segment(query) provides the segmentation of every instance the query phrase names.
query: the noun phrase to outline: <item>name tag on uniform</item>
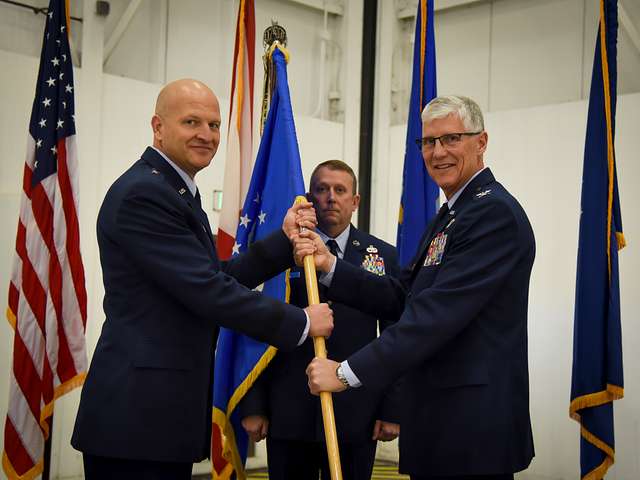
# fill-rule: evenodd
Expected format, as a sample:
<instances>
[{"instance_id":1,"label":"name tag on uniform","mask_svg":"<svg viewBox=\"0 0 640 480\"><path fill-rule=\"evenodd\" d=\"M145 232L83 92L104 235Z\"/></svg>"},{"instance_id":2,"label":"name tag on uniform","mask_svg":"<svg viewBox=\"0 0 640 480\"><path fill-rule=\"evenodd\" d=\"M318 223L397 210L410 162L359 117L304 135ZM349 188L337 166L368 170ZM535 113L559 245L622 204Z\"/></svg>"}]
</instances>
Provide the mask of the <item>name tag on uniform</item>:
<instances>
[{"instance_id":1,"label":"name tag on uniform","mask_svg":"<svg viewBox=\"0 0 640 480\"><path fill-rule=\"evenodd\" d=\"M447 234L441 232L436 235L429 245L426 257L423 266L435 266L441 263L447 239Z\"/></svg>"}]
</instances>

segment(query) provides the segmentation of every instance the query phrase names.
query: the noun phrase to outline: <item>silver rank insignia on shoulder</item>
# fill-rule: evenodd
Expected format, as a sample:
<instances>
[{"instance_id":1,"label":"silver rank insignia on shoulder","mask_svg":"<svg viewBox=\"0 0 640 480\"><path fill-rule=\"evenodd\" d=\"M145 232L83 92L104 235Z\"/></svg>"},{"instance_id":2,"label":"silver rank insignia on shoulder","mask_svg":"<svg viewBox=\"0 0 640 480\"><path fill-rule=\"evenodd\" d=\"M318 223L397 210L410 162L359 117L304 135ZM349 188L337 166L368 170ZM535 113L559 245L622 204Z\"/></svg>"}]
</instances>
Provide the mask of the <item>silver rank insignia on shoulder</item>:
<instances>
[{"instance_id":1,"label":"silver rank insignia on shoulder","mask_svg":"<svg viewBox=\"0 0 640 480\"><path fill-rule=\"evenodd\" d=\"M186 189L184 188L182 188L177 192L181 195L183 195L186 191Z\"/></svg>"},{"instance_id":2,"label":"silver rank insignia on shoulder","mask_svg":"<svg viewBox=\"0 0 640 480\"><path fill-rule=\"evenodd\" d=\"M491 192L491 189L486 189L488 190L485 190L476 194L477 199L478 198L481 198L487 195Z\"/></svg>"},{"instance_id":3,"label":"silver rank insignia on shoulder","mask_svg":"<svg viewBox=\"0 0 640 480\"><path fill-rule=\"evenodd\" d=\"M362 268L370 272L380 276L385 275L385 267L383 258L377 254L377 249L372 246L366 249L369 251L369 248L373 248L376 251L366 254L362 263Z\"/></svg>"},{"instance_id":4,"label":"silver rank insignia on shoulder","mask_svg":"<svg viewBox=\"0 0 640 480\"><path fill-rule=\"evenodd\" d=\"M155 168L151 170L151 173L157 175L159 174L158 170L156 170Z\"/></svg>"},{"instance_id":5,"label":"silver rank insignia on shoulder","mask_svg":"<svg viewBox=\"0 0 640 480\"><path fill-rule=\"evenodd\" d=\"M435 266L441 263L444 252L446 246L447 238L447 234L440 232L434 237L429 246L425 260L423 266L427 267L430 266Z\"/></svg>"},{"instance_id":6,"label":"silver rank insignia on shoulder","mask_svg":"<svg viewBox=\"0 0 640 480\"><path fill-rule=\"evenodd\" d=\"M356 239L355 238L352 242L352 245L357 246L355 247L360 246L360 242Z\"/></svg>"},{"instance_id":7,"label":"silver rank insignia on shoulder","mask_svg":"<svg viewBox=\"0 0 640 480\"><path fill-rule=\"evenodd\" d=\"M366 249L367 252L370 253L377 253L378 251L378 250L375 246L371 245L369 245Z\"/></svg>"}]
</instances>

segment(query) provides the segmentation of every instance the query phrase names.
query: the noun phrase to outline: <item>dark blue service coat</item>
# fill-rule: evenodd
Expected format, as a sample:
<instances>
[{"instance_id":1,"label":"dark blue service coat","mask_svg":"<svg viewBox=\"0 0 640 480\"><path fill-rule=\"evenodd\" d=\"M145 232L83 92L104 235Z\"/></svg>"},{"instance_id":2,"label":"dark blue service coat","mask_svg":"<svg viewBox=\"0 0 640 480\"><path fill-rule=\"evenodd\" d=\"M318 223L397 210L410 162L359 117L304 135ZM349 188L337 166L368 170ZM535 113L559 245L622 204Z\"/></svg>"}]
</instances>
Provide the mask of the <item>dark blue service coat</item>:
<instances>
[{"instance_id":1,"label":"dark blue service coat","mask_svg":"<svg viewBox=\"0 0 640 480\"><path fill-rule=\"evenodd\" d=\"M470 183L447 214L430 225L411 268L404 272L402 280L372 275L343 261L337 263L334 279L328 294L330 298L378 315L399 317L399 321L385 330L380 337L348 358L349 365L364 385L370 388L384 388L405 373L400 443L400 467L403 472L423 476L496 474L520 471L528 466L534 454L530 420L527 341L527 315L529 280L535 254L534 235L526 214L518 203L486 168Z\"/></svg>"},{"instance_id":2,"label":"dark blue service coat","mask_svg":"<svg viewBox=\"0 0 640 480\"><path fill-rule=\"evenodd\" d=\"M279 231L263 241L255 243L249 251L227 263L218 261L209 224L203 211L175 170L154 149L148 148L139 160L114 183L107 193L99 213L97 231L105 290L104 305L106 317L83 389L72 441L75 448L89 454L108 457L181 462L199 461L208 455L211 423L211 394L215 343L219 326L231 328L283 349L296 347L306 324L304 311L249 290L293 264L291 246L283 232Z\"/></svg>"}]
</instances>

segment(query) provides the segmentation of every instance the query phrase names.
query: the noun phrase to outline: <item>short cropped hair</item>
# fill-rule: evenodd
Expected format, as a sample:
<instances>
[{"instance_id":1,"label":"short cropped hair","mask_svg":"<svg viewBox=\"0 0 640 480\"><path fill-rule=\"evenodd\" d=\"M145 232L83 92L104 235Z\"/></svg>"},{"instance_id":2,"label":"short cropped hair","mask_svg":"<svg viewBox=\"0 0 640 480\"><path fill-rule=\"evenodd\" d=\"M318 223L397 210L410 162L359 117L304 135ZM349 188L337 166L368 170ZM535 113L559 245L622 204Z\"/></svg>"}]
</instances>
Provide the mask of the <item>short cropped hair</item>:
<instances>
[{"instance_id":1,"label":"short cropped hair","mask_svg":"<svg viewBox=\"0 0 640 480\"><path fill-rule=\"evenodd\" d=\"M477 103L468 97L451 95L437 97L431 100L425 107L421 116L423 123L427 123L435 119L443 118L451 114L456 114L462 121L466 130L470 132L484 131L484 122L482 112Z\"/></svg>"},{"instance_id":2,"label":"short cropped hair","mask_svg":"<svg viewBox=\"0 0 640 480\"><path fill-rule=\"evenodd\" d=\"M351 176L353 185L353 192L354 196L357 192L357 179L355 174L352 168L347 164L340 160L334 159L325 161L317 165L313 171L310 180L309 190L311 193L312 185L314 182L314 178L319 170L322 168L327 168L331 170L338 170L347 172Z\"/></svg>"}]
</instances>

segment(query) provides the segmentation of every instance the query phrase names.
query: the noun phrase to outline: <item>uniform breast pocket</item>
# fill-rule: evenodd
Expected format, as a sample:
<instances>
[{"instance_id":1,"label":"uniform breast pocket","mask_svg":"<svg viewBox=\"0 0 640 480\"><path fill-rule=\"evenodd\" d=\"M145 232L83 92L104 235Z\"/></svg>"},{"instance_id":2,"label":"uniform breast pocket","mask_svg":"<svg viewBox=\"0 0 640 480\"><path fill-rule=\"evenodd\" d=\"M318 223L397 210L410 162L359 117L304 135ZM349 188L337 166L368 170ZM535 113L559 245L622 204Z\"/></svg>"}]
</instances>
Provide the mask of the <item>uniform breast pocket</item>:
<instances>
[{"instance_id":1,"label":"uniform breast pocket","mask_svg":"<svg viewBox=\"0 0 640 480\"><path fill-rule=\"evenodd\" d=\"M427 288L431 287L436 277L439 270L439 265L434 266L426 266L421 267L412 285L412 289L411 289L414 294L418 292Z\"/></svg>"}]
</instances>

